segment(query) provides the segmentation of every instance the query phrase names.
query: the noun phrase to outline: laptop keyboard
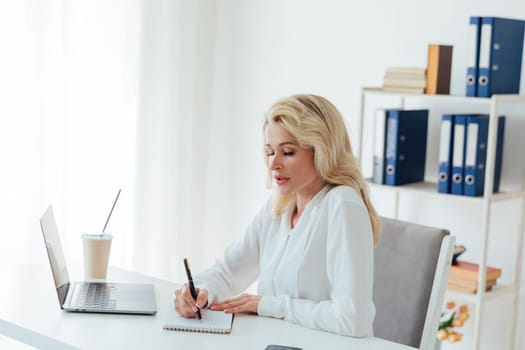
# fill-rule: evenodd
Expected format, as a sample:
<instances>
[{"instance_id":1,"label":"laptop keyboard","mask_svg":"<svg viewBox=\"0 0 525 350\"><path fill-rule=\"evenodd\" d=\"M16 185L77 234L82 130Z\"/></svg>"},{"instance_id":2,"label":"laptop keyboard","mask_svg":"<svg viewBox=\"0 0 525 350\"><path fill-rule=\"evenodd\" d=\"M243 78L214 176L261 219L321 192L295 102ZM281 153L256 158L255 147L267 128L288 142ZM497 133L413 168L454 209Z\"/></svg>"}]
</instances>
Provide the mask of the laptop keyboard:
<instances>
[{"instance_id":1,"label":"laptop keyboard","mask_svg":"<svg viewBox=\"0 0 525 350\"><path fill-rule=\"evenodd\" d=\"M116 292L116 288L115 284L99 283L84 283L79 286L80 290L79 289L78 297L75 303L77 307L93 308L102 309L112 310L116 308L116 301L115 296Z\"/></svg>"}]
</instances>

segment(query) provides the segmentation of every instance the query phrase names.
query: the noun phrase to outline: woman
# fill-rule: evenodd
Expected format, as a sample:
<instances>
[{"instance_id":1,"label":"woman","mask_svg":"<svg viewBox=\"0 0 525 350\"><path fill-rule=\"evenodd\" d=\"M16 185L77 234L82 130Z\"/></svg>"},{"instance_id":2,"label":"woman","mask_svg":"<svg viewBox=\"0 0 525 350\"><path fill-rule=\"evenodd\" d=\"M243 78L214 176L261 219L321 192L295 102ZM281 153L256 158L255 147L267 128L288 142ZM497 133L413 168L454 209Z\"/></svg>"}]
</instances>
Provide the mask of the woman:
<instances>
[{"instance_id":1,"label":"woman","mask_svg":"<svg viewBox=\"0 0 525 350\"><path fill-rule=\"evenodd\" d=\"M210 305L211 310L222 310L228 313L256 313L262 316L281 318L307 327L355 337L371 336L375 309L372 299L373 283L373 248L379 239L381 224L369 198L366 184L353 155L343 119L335 107L324 98L313 95L297 95L277 101L266 114L264 126L266 160L269 171L269 185L275 184L274 194L251 223L242 239L226 249L224 257L212 267L195 276L198 296L196 301L192 298L187 285L176 291L175 310L184 317L195 317L196 309ZM259 277L257 295L244 294L236 296L250 285Z\"/></svg>"}]
</instances>

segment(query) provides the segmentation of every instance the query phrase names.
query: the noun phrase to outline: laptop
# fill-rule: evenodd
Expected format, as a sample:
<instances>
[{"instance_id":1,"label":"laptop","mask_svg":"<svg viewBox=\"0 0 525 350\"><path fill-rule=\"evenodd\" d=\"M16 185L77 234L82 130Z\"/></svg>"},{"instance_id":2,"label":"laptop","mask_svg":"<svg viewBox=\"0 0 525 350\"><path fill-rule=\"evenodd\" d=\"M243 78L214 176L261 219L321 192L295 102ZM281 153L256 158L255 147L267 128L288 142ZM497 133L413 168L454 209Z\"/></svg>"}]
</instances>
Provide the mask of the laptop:
<instances>
[{"instance_id":1,"label":"laptop","mask_svg":"<svg viewBox=\"0 0 525 350\"><path fill-rule=\"evenodd\" d=\"M79 312L102 313L135 314L154 315L157 310L154 286L150 284L113 283L93 282L70 282L65 260L51 204L41 218L40 222L44 240L61 309L68 311Z\"/></svg>"}]
</instances>

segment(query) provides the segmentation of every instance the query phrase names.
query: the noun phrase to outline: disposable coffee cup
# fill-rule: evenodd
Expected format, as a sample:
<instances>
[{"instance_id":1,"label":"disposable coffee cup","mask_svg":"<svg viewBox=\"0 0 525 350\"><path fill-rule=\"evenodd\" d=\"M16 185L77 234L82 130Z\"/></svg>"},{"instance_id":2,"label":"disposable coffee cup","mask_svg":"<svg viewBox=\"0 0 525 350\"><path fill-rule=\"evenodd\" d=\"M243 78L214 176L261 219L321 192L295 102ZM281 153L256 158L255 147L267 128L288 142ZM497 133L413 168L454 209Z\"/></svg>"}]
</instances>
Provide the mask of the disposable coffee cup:
<instances>
[{"instance_id":1,"label":"disposable coffee cup","mask_svg":"<svg viewBox=\"0 0 525 350\"><path fill-rule=\"evenodd\" d=\"M84 273L85 279L105 279L107 274L107 270L111 244L113 238L112 234L105 233L101 234L82 234L84 258Z\"/></svg>"}]
</instances>

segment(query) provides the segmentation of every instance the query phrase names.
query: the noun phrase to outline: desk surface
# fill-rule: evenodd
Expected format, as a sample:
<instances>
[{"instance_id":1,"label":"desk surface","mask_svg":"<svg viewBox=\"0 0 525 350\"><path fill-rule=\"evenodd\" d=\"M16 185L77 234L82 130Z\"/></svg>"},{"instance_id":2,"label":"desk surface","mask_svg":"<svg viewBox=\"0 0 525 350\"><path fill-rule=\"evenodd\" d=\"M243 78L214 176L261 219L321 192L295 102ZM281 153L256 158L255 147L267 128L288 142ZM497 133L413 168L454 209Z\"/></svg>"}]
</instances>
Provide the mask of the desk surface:
<instances>
[{"instance_id":1,"label":"desk surface","mask_svg":"<svg viewBox=\"0 0 525 350\"><path fill-rule=\"evenodd\" d=\"M170 331L162 330L162 324L168 308L172 306L173 291L177 285L170 282L111 267L108 276L108 281L151 283L155 285L158 310L156 316L148 316L72 313L60 311L49 266L37 265L0 270L2 285L0 289L0 333L39 348L58 349L147 349L172 349L182 345L189 349L263 349L269 344L278 344L298 347L304 349L319 349L326 347L332 349L406 350L411 348L376 338L357 339L309 329L281 320L250 315L236 315L234 321L231 334L227 335Z\"/></svg>"}]
</instances>

